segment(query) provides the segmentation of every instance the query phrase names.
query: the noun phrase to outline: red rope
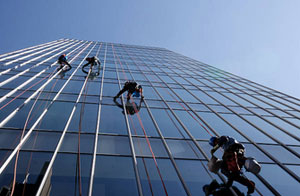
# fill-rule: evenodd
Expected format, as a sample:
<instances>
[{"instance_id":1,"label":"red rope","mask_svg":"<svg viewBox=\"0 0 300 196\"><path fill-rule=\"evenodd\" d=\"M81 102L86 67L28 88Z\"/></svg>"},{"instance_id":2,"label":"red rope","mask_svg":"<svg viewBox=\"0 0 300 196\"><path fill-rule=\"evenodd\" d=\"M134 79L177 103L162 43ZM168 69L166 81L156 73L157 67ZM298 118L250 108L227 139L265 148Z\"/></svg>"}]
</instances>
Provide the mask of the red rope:
<instances>
[{"instance_id":1,"label":"red rope","mask_svg":"<svg viewBox=\"0 0 300 196\"><path fill-rule=\"evenodd\" d=\"M150 151L156 167L164 189L166 195L168 195L166 187L161 174L160 170L158 166L158 164L156 160L156 158L154 154L148 137L145 130L139 114L137 109L134 104L133 104L135 112L136 113L137 113L136 117L137 116L145 137ZM127 77L126 75L122 64L118 56L117 57L117 58L122 68L122 69L124 76L126 79L127 81ZM113 54L114 52L114 57L116 57L115 54L114 48L112 44ZM133 101L133 100L132 96L130 99Z\"/></svg>"},{"instance_id":2,"label":"red rope","mask_svg":"<svg viewBox=\"0 0 300 196\"><path fill-rule=\"evenodd\" d=\"M144 167L147 177L148 182L152 196L154 195L153 192L152 186L150 178L147 167L143 156L142 158L142 162L143 160ZM130 115L130 121L131 119L132 126L134 130L135 135L137 135L137 132L135 127L134 124L132 117ZM137 138L138 140L138 144L140 151L141 155L142 154L142 150L140 149L142 149L140 143L139 138Z\"/></svg>"}]
</instances>

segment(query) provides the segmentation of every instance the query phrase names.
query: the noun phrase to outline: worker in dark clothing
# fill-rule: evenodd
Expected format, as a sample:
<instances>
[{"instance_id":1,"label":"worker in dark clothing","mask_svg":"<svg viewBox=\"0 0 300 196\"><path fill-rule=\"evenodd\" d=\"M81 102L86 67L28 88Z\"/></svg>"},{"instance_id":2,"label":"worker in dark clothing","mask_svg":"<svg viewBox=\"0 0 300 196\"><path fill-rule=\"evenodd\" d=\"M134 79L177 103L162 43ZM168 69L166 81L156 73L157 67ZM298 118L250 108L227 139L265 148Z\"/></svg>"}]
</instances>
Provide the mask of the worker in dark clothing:
<instances>
[{"instance_id":1,"label":"worker in dark clothing","mask_svg":"<svg viewBox=\"0 0 300 196\"><path fill-rule=\"evenodd\" d=\"M242 177L241 168L244 166L246 158L244 157L244 153L245 149L244 145L238 142L238 141L231 137L227 136L222 136L220 137L214 137L210 138L209 144L214 147L211 151L212 156L217 149L221 147L224 151L222 158L221 171L223 174L227 176L228 180L226 184L228 187L232 186L233 181L236 181L248 187L248 191L247 193L248 195L254 192L255 184L254 182L250 180L243 176Z\"/></svg>"},{"instance_id":2,"label":"worker in dark clothing","mask_svg":"<svg viewBox=\"0 0 300 196\"><path fill-rule=\"evenodd\" d=\"M58 69L59 70L63 68L65 66L63 65L68 65L68 69L62 71L66 71L65 72L70 70L72 68L70 64L68 63L66 54L62 54L58 59L58 64L59 62L60 66Z\"/></svg>"},{"instance_id":3,"label":"worker in dark clothing","mask_svg":"<svg viewBox=\"0 0 300 196\"><path fill-rule=\"evenodd\" d=\"M87 66L90 65L91 67L91 68L96 65L98 65L98 69L99 68L97 72L96 71L96 75L99 75L100 71L100 67L101 63L98 58L94 56L95 57L87 57L85 60L89 62L87 63L86 64L82 66L82 71L87 74L89 73L85 70L83 69Z\"/></svg>"},{"instance_id":4,"label":"worker in dark clothing","mask_svg":"<svg viewBox=\"0 0 300 196\"><path fill-rule=\"evenodd\" d=\"M140 101L139 106L137 103L133 102L132 103L128 100L125 104L126 113L131 115L135 115L134 114L139 112L141 108L141 105L143 100L141 98ZM118 102L114 99L115 104L119 107L123 109L123 105ZM124 111L121 112L124 114Z\"/></svg>"},{"instance_id":5,"label":"worker in dark clothing","mask_svg":"<svg viewBox=\"0 0 300 196\"><path fill-rule=\"evenodd\" d=\"M123 89L119 91L119 93L114 97L114 101L122 94L126 91L128 91L127 96L127 102L130 98L132 94L133 97L141 97L142 100L144 98L143 94L143 90L141 85L140 85L134 81L128 81L126 82L125 83Z\"/></svg>"}]
</instances>

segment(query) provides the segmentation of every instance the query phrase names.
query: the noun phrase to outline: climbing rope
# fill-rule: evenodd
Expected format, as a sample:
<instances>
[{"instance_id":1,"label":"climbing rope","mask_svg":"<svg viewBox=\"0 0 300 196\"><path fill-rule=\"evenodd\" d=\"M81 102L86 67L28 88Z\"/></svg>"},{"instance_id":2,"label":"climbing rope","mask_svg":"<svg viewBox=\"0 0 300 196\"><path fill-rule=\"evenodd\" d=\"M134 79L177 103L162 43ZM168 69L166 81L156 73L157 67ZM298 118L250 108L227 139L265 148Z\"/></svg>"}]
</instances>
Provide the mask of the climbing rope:
<instances>
[{"instance_id":1,"label":"climbing rope","mask_svg":"<svg viewBox=\"0 0 300 196\"><path fill-rule=\"evenodd\" d=\"M164 191L167 196L168 196L167 190L163 179L159 168L158 165L157 161L152 149L149 139L147 135L144 127L140 116L136 107L134 107L134 109L140 125L143 131L147 143L152 156L154 162L158 173L163 186ZM115 51L113 45L112 46L114 57L114 58L118 57L117 58L122 68L123 74L125 79L128 80L128 79L124 70L124 68L118 56L115 53ZM133 101L132 97L131 96L130 100Z\"/></svg>"}]
</instances>

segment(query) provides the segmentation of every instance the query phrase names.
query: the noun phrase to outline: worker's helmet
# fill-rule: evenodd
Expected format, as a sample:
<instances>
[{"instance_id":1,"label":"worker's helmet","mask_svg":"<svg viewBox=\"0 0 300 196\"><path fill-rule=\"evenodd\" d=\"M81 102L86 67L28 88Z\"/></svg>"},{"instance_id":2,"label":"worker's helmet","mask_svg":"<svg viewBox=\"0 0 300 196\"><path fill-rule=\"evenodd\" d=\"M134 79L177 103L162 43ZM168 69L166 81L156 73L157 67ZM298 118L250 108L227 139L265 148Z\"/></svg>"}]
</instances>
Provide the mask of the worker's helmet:
<instances>
[{"instance_id":1,"label":"worker's helmet","mask_svg":"<svg viewBox=\"0 0 300 196\"><path fill-rule=\"evenodd\" d=\"M63 56L66 56L66 54L63 54Z\"/></svg>"},{"instance_id":2,"label":"worker's helmet","mask_svg":"<svg viewBox=\"0 0 300 196\"><path fill-rule=\"evenodd\" d=\"M214 137L214 136L210 138L209 143L211 146L215 146L214 143L217 138L218 137Z\"/></svg>"}]
</instances>

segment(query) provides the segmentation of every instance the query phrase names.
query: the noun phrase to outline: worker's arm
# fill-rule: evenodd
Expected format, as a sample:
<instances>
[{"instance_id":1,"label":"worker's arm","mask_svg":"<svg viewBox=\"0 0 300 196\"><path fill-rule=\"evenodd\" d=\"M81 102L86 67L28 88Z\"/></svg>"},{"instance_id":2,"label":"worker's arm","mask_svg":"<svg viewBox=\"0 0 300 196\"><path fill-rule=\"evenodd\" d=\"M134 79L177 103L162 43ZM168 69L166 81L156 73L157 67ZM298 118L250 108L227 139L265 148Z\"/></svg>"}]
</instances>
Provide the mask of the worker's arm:
<instances>
[{"instance_id":1,"label":"worker's arm","mask_svg":"<svg viewBox=\"0 0 300 196\"><path fill-rule=\"evenodd\" d=\"M214 152L220 147L218 144L212 148L211 153L213 156Z\"/></svg>"}]
</instances>

